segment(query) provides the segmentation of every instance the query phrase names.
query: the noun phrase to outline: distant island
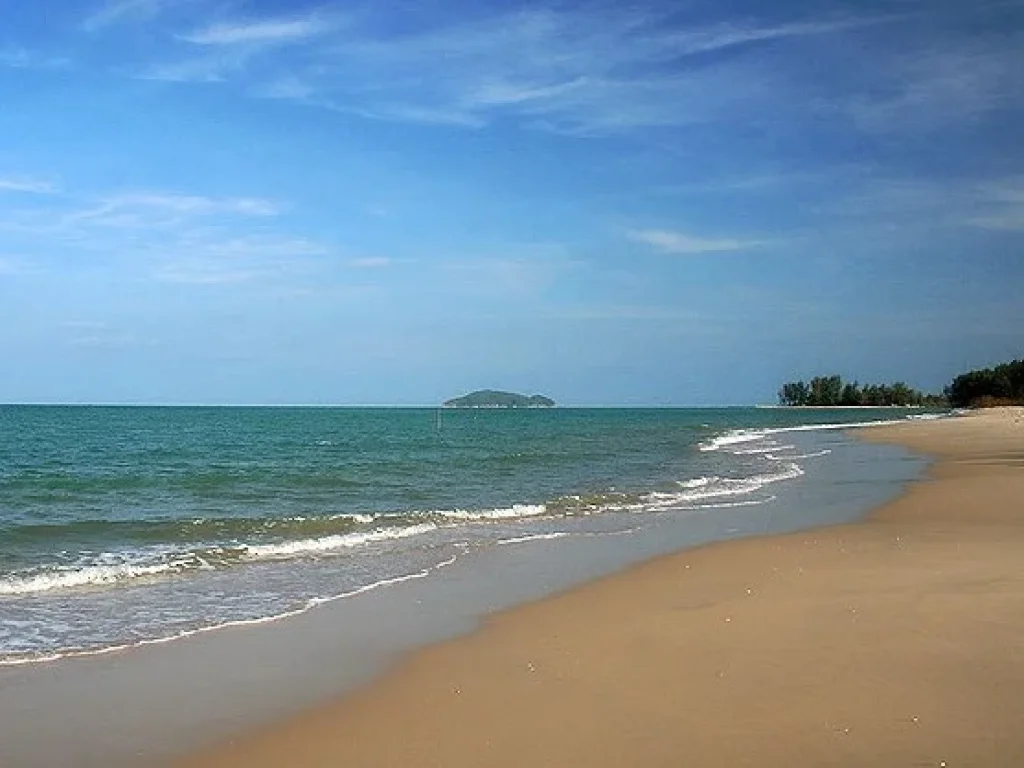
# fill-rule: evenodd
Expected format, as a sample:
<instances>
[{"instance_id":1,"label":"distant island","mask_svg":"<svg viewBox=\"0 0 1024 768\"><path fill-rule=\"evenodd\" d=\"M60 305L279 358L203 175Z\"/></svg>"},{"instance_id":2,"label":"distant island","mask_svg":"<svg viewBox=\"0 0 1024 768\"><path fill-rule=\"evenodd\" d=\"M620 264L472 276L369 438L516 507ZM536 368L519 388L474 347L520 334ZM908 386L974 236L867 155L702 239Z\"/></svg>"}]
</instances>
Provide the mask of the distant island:
<instances>
[{"instance_id":1,"label":"distant island","mask_svg":"<svg viewBox=\"0 0 1024 768\"><path fill-rule=\"evenodd\" d=\"M442 407L449 408L549 408L555 406L555 402L549 398L541 395L528 396L514 393L492 390L479 390L466 395L445 401Z\"/></svg>"}]
</instances>

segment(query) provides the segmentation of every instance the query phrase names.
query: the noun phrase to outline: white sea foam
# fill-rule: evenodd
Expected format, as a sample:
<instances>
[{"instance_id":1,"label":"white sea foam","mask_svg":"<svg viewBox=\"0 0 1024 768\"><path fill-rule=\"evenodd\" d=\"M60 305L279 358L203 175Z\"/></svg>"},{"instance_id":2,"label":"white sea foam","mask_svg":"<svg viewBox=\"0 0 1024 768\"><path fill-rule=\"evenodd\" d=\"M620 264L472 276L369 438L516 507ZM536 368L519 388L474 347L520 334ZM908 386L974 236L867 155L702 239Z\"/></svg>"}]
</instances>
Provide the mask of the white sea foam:
<instances>
[{"instance_id":1,"label":"white sea foam","mask_svg":"<svg viewBox=\"0 0 1024 768\"><path fill-rule=\"evenodd\" d=\"M729 446L759 440L769 433L764 430L737 429L729 431L704 442L699 445L699 450L707 452L720 450Z\"/></svg>"},{"instance_id":2,"label":"white sea foam","mask_svg":"<svg viewBox=\"0 0 1024 768\"><path fill-rule=\"evenodd\" d=\"M351 548L370 543L416 536L435 530L437 526L430 523L424 523L417 525L402 527L377 529L372 531L335 535L263 545L250 545L245 547L245 555L250 558L267 559L283 558L304 554L323 553Z\"/></svg>"},{"instance_id":3,"label":"white sea foam","mask_svg":"<svg viewBox=\"0 0 1024 768\"><path fill-rule=\"evenodd\" d=\"M0 581L0 595L20 595L94 585L107 585L120 581L162 574L181 568L180 564L171 562L151 565L143 565L127 563L116 565L96 565L80 567L72 567L55 571L24 576L18 576Z\"/></svg>"},{"instance_id":4,"label":"white sea foam","mask_svg":"<svg viewBox=\"0 0 1024 768\"><path fill-rule=\"evenodd\" d=\"M547 507L542 504L517 504L509 507L480 510L439 510L423 513L419 513L428 516L436 516L448 519L462 521L503 520L538 516L547 513Z\"/></svg>"},{"instance_id":5,"label":"white sea foam","mask_svg":"<svg viewBox=\"0 0 1024 768\"><path fill-rule=\"evenodd\" d=\"M715 481L721 479L717 476L702 476L684 481L677 481L678 485L683 488L690 489L703 487Z\"/></svg>"},{"instance_id":6,"label":"white sea foam","mask_svg":"<svg viewBox=\"0 0 1024 768\"><path fill-rule=\"evenodd\" d=\"M708 440L699 445L700 451L718 451L724 449L729 450L729 446L757 441L773 435L798 432L838 430L864 428L882 425L901 423L909 419L920 418L943 418L946 414L917 414L895 419L855 422L795 425L786 427L769 427L757 429L741 429L731 430ZM763 452L758 449L745 449L748 453ZM729 452L741 453L737 450Z\"/></svg>"},{"instance_id":7,"label":"white sea foam","mask_svg":"<svg viewBox=\"0 0 1024 768\"><path fill-rule=\"evenodd\" d=\"M0 595L23 595L86 587L110 586L122 582L168 575L193 570L208 570L215 567L209 560L229 553L237 562L282 559L344 551L367 544L416 536L435 530L438 525L426 522L417 525L389 528L266 544L235 544L194 551L174 551L165 547L96 555L92 561L65 566L46 572L11 575L0 581Z\"/></svg>"},{"instance_id":8,"label":"white sea foam","mask_svg":"<svg viewBox=\"0 0 1024 768\"><path fill-rule=\"evenodd\" d=\"M823 449L815 452L804 454L790 455L780 456L773 453L765 453L766 458L773 460L798 460L812 458L816 458L832 454L831 449Z\"/></svg>"},{"instance_id":9,"label":"white sea foam","mask_svg":"<svg viewBox=\"0 0 1024 768\"><path fill-rule=\"evenodd\" d=\"M723 509L762 505L773 501L777 498L774 494L765 498L746 500L716 502L694 505L691 509L700 510Z\"/></svg>"},{"instance_id":10,"label":"white sea foam","mask_svg":"<svg viewBox=\"0 0 1024 768\"><path fill-rule=\"evenodd\" d=\"M670 497L674 497L674 503L683 503L723 497L729 497L753 493L768 485L796 478L805 474L798 464L790 462L781 465L776 471L763 473L744 478L733 478L717 477L697 487L691 487L677 494L666 494Z\"/></svg>"},{"instance_id":11,"label":"white sea foam","mask_svg":"<svg viewBox=\"0 0 1024 768\"><path fill-rule=\"evenodd\" d=\"M761 455L770 454L777 451L783 450L794 449L793 445L779 443L773 440L768 440L769 445L755 448L739 449L734 449L729 452L735 455Z\"/></svg>"},{"instance_id":12,"label":"white sea foam","mask_svg":"<svg viewBox=\"0 0 1024 768\"><path fill-rule=\"evenodd\" d=\"M534 541L559 539L573 535L571 532L556 532L518 536L498 540L498 544L514 544Z\"/></svg>"},{"instance_id":13,"label":"white sea foam","mask_svg":"<svg viewBox=\"0 0 1024 768\"><path fill-rule=\"evenodd\" d=\"M0 666L17 666L54 661L65 658L105 655L151 645L159 645L193 636L235 627L262 625L301 615L318 606L363 594L377 589L427 577L435 571L453 564L457 561L457 554L433 566L412 573L379 580L333 596L310 599L297 608L258 618L233 620L181 631L162 637L146 639L130 643L123 643L92 649L70 649L48 653L43 655L0 657Z\"/></svg>"}]
</instances>

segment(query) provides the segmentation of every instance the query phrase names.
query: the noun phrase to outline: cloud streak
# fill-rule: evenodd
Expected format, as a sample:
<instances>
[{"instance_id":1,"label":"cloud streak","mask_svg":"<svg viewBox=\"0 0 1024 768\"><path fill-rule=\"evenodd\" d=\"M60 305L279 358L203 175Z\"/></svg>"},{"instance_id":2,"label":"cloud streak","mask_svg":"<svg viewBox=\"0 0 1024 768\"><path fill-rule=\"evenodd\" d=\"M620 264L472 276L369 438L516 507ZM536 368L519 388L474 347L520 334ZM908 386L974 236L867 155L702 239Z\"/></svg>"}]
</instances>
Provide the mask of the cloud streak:
<instances>
[{"instance_id":1,"label":"cloud streak","mask_svg":"<svg viewBox=\"0 0 1024 768\"><path fill-rule=\"evenodd\" d=\"M236 217L274 217L281 213L281 207L273 201L259 198L218 198L190 195L143 192L116 195L103 198L95 206L69 214L64 219L65 224L73 224L119 228L164 228L177 225L185 220L201 217L227 216Z\"/></svg>"},{"instance_id":2,"label":"cloud streak","mask_svg":"<svg viewBox=\"0 0 1024 768\"><path fill-rule=\"evenodd\" d=\"M606 135L648 128L676 127L711 121L739 108L749 114L775 112L784 83L775 71L756 60L768 42L812 40L829 35L853 34L867 27L896 21L904 16L833 17L783 22L755 21L695 25L650 8L583 10L536 8L500 13L466 22L415 27L410 31L382 34L370 23L319 14L293 18L255 18L215 22L172 36L169 52L181 55L164 63L147 63L135 68L139 78L180 82L235 82L251 95L295 102L371 119L480 128L509 117L533 128L571 135ZM107 9L105 18L160 12L167 0L126 0ZM302 51L282 50L300 42L305 44ZM713 66L705 66L708 56L718 57Z\"/></svg>"},{"instance_id":3,"label":"cloud streak","mask_svg":"<svg viewBox=\"0 0 1024 768\"><path fill-rule=\"evenodd\" d=\"M744 100L749 104L772 104L775 93L769 77L748 65L729 62L712 69L690 70L686 59L779 39L818 36L855 29L880 20L845 19L776 25L718 25L698 30L673 28L660 14L613 12L593 14L532 10L502 15L475 22L390 38L354 37L337 42L324 58L326 69L362 73L361 80L375 83L374 98L350 91L346 103L356 99L366 115L398 120L480 126L500 116L517 116L535 126L567 133L612 133L633 128L672 126L710 119L728 102ZM337 101L338 81L320 76L316 84L323 97ZM310 100L308 80L299 100Z\"/></svg>"},{"instance_id":4,"label":"cloud streak","mask_svg":"<svg viewBox=\"0 0 1024 768\"><path fill-rule=\"evenodd\" d=\"M985 205L985 211L969 219L968 224L983 229L1010 232L1024 232L1024 177L1005 179L981 185L977 190L978 195Z\"/></svg>"},{"instance_id":5,"label":"cloud streak","mask_svg":"<svg viewBox=\"0 0 1024 768\"><path fill-rule=\"evenodd\" d=\"M626 234L631 240L644 244L661 253L679 255L687 255L746 250L764 244L759 241L730 238L708 238L694 236L683 232L658 229L632 230Z\"/></svg>"},{"instance_id":6,"label":"cloud streak","mask_svg":"<svg viewBox=\"0 0 1024 768\"><path fill-rule=\"evenodd\" d=\"M50 70L64 68L70 64L71 60L64 56L54 56L22 47L0 48L0 67L8 67L13 69L34 70Z\"/></svg>"},{"instance_id":7,"label":"cloud streak","mask_svg":"<svg viewBox=\"0 0 1024 768\"><path fill-rule=\"evenodd\" d=\"M509 119L524 127L573 136L605 136L713 124L719 121L776 124L791 120L794 103L872 134L919 130L970 120L1024 90L1019 73L1024 70L1024 41L1000 39L968 49L954 45L874 47L867 30L900 25L926 16L917 4L900 13L827 15L772 20L769 10L760 18L697 23L677 9L670 13L656 6L578 10L565 7L536 7L477 16L474 20L407 25L402 31L374 24L374 12L344 17L319 11L305 16L217 19L168 36L163 62L142 62L133 70L140 79L236 85L251 96L293 102L368 119L480 129ZM166 14L171 6L193 0L118 0L94 13L92 26ZM825 71L830 72L829 93L821 94Z\"/></svg>"},{"instance_id":8,"label":"cloud streak","mask_svg":"<svg viewBox=\"0 0 1024 768\"><path fill-rule=\"evenodd\" d=\"M36 194L54 194L59 191L58 187L52 182L42 180L19 177L0 177L0 193L5 192Z\"/></svg>"},{"instance_id":9,"label":"cloud streak","mask_svg":"<svg viewBox=\"0 0 1024 768\"><path fill-rule=\"evenodd\" d=\"M252 22L215 24L186 35L180 36L182 40L199 46L216 46L246 44L259 44L264 45L294 42L323 34L332 26L322 19L312 18L286 20L267 20Z\"/></svg>"},{"instance_id":10,"label":"cloud streak","mask_svg":"<svg viewBox=\"0 0 1024 768\"><path fill-rule=\"evenodd\" d=\"M130 21L151 19L156 16L167 7L172 4L174 0L110 0L90 13L83 22L82 27L86 32L95 32L114 25ZM179 4L188 0L178 0Z\"/></svg>"}]
</instances>

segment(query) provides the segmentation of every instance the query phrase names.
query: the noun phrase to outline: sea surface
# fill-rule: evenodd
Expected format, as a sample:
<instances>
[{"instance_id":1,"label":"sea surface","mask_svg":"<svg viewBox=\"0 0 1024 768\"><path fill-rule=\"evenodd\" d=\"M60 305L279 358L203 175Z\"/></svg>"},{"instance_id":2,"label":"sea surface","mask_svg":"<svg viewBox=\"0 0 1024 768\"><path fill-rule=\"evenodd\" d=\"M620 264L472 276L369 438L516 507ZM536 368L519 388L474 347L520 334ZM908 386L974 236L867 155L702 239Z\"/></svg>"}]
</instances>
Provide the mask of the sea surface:
<instances>
[{"instance_id":1,"label":"sea surface","mask_svg":"<svg viewBox=\"0 0 1024 768\"><path fill-rule=\"evenodd\" d=\"M761 409L584 409L470 410L339 408L0 406L0 664L21 664L172 639L229 625L269 621L409 579L425 579L462 557L525 541L631 535L649 521L672 519L676 525L741 507L767 510L788 485L824 467L833 448L798 437L851 424L928 416L920 411Z\"/></svg>"}]
</instances>

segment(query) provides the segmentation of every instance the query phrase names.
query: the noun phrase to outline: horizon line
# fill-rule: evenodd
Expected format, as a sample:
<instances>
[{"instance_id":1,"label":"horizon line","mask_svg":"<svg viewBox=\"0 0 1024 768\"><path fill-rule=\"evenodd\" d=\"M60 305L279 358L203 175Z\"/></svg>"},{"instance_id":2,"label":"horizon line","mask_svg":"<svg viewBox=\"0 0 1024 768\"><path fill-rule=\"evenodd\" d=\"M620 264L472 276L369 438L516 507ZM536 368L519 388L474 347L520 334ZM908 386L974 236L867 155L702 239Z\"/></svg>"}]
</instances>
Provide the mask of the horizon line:
<instances>
[{"instance_id":1,"label":"horizon line","mask_svg":"<svg viewBox=\"0 0 1024 768\"><path fill-rule=\"evenodd\" d=\"M0 402L0 407L95 407L128 408L306 408L310 409L355 408L435 409L444 408L443 403L406 404L382 403L359 404L347 403L202 403L180 402L98 402L76 401L67 402L51 401L21 401L17 402ZM520 410L524 411L595 408L644 408L648 409L691 408L750 408L783 407L776 404L753 403L703 404L614 404L560 404L544 407L492 407L446 407L447 411L466 410Z\"/></svg>"}]
</instances>

